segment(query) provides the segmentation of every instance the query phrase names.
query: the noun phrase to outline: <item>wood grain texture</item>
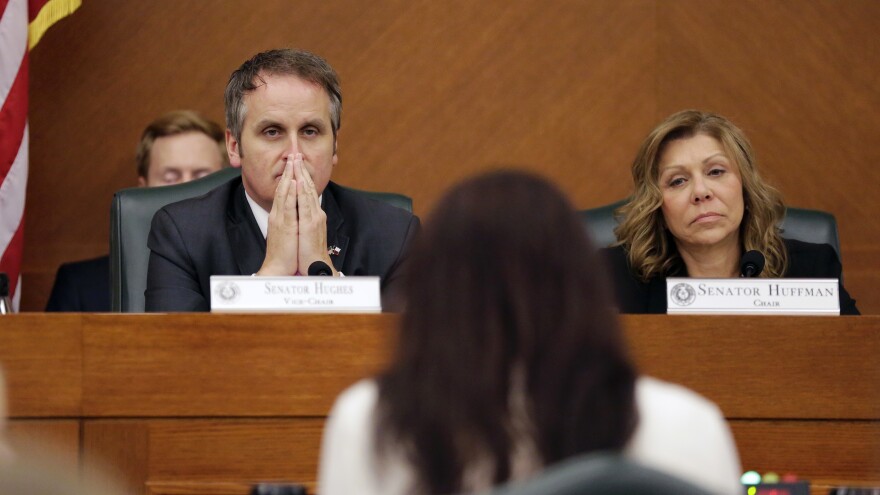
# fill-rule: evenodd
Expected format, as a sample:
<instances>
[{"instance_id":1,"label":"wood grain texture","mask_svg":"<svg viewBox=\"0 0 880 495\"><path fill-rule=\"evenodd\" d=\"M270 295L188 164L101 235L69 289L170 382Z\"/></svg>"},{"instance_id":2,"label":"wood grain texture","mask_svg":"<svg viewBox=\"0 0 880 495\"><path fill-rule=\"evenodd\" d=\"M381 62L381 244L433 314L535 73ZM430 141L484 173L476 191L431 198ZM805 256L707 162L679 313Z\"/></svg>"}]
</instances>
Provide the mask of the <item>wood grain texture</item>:
<instances>
[{"instance_id":1,"label":"wood grain texture","mask_svg":"<svg viewBox=\"0 0 880 495\"><path fill-rule=\"evenodd\" d=\"M15 452L17 457L23 457L34 460L51 460L55 463L62 466L75 467L79 465L80 457L79 445L80 427L79 421L74 419L58 420L23 419L14 419L9 422L7 433L10 447Z\"/></svg>"},{"instance_id":2,"label":"wood grain texture","mask_svg":"<svg viewBox=\"0 0 880 495\"><path fill-rule=\"evenodd\" d=\"M336 394L358 379L375 373L387 359L389 329L395 316L387 315L192 315L84 315L87 326L83 339L84 353L83 412L89 416L275 416L282 415L319 416L327 413Z\"/></svg>"},{"instance_id":3,"label":"wood grain texture","mask_svg":"<svg viewBox=\"0 0 880 495\"><path fill-rule=\"evenodd\" d=\"M728 316L692 316L681 319L677 316L630 315L621 317L632 352L642 372L669 381L683 384L716 402L728 418L873 419L880 419L880 369L875 364L880 351L880 327L875 317L779 317L747 316L732 318Z\"/></svg>"},{"instance_id":4,"label":"wood grain texture","mask_svg":"<svg viewBox=\"0 0 880 495\"><path fill-rule=\"evenodd\" d=\"M242 482L179 482L151 481L146 483L146 495L249 495L253 484Z\"/></svg>"},{"instance_id":5,"label":"wood grain texture","mask_svg":"<svg viewBox=\"0 0 880 495\"><path fill-rule=\"evenodd\" d=\"M865 313L880 314L880 221L877 217L880 150L872 144L880 131L880 38L880 3L870 0L764 1L688 0L592 0L588 2L387 0L292 3L282 0L204 2L92 0L52 28L31 54L30 132L31 162L26 216L23 309L35 311L43 309L59 263L107 253L109 203L114 190L135 184L134 148L144 125L163 112L180 107L194 108L222 122L222 91L231 71L254 52L277 46L301 46L325 56L341 74L345 103L335 180L356 188L399 191L414 197L416 213L425 215L449 186L470 175L509 164L533 170L559 182L578 208L600 206L629 194L629 165L641 140L660 119L677 110L696 107L717 111L736 121L754 141L765 176L781 190L790 205L828 210L839 219L847 286Z\"/></svg>"},{"instance_id":6,"label":"wood grain texture","mask_svg":"<svg viewBox=\"0 0 880 495\"><path fill-rule=\"evenodd\" d=\"M127 481L127 488L130 493L165 494L248 493L247 487L260 482L305 484L314 490L321 434L324 420L322 416L313 418L239 419L188 419L84 420L83 444L85 461L101 466L104 472Z\"/></svg>"},{"instance_id":7,"label":"wood grain texture","mask_svg":"<svg viewBox=\"0 0 880 495\"><path fill-rule=\"evenodd\" d=\"M145 492L145 485L150 476L149 463L151 448L150 444L149 425L146 421L132 421L128 422L112 421L96 422L82 420L82 442L83 478L90 484L100 487L113 480L121 485L126 493L141 494Z\"/></svg>"},{"instance_id":8,"label":"wood grain texture","mask_svg":"<svg viewBox=\"0 0 880 495\"><path fill-rule=\"evenodd\" d=\"M755 470L761 473L773 471L780 474L793 473L802 479L828 479L833 477L839 483L844 480L880 481L880 450L874 439L880 438L880 425L877 421L865 422L837 421L778 421L730 420L744 470Z\"/></svg>"},{"instance_id":9,"label":"wood grain texture","mask_svg":"<svg viewBox=\"0 0 880 495\"><path fill-rule=\"evenodd\" d=\"M81 348L81 315L51 315L33 314L4 316L0 325L0 360L7 382L9 414L12 418L24 417L35 418L41 417L76 416L80 415L82 365Z\"/></svg>"},{"instance_id":10,"label":"wood grain texture","mask_svg":"<svg viewBox=\"0 0 880 495\"><path fill-rule=\"evenodd\" d=\"M378 370L388 361L396 318L392 315L241 315L171 314L161 315L13 315L3 318L0 346L12 358L4 364L8 377L23 376L31 363L57 357L57 341L81 351L81 380L60 382L71 389L64 395L82 400L64 413L49 401L37 402L13 423L13 430L26 437L34 432L54 432L74 443L74 432L81 428L80 461L87 480L102 480L104 473L126 480L129 492L165 494L238 493L258 481L290 481L314 486L322 424L336 395L349 384ZM732 425L745 468L793 472L830 484L867 484L880 479L880 392L877 366L880 317L624 316L621 323L641 372L688 386L718 403ZM42 345L21 345L21 332L54 330ZM33 397L58 394L55 381L31 380ZM67 417L56 428L56 420L42 421L50 412Z\"/></svg>"}]
</instances>

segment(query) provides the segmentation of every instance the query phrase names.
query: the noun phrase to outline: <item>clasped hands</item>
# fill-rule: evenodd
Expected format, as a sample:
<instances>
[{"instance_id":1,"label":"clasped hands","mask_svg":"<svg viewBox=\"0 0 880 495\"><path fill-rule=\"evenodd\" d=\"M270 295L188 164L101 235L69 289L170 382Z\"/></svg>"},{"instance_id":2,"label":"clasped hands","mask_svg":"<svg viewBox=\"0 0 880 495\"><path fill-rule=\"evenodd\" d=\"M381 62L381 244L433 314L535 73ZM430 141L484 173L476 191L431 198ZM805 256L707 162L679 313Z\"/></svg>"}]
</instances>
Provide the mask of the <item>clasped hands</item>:
<instances>
[{"instance_id":1,"label":"clasped hands","mask_svg":"<svg viewBox=\"0 0 880 495\"><path fill-rule=\"evenodd\" d=\"M333 277L338 275L328 254L327 243L326 214L321 208L319 196L314 183L308 171L304 166L302 154L287 156L283 173L277 185L268 223L266 256L257 276L276 276L307 275L309 266L316 261L323 261L333 270Z\"/></svg>"}]
</instances>

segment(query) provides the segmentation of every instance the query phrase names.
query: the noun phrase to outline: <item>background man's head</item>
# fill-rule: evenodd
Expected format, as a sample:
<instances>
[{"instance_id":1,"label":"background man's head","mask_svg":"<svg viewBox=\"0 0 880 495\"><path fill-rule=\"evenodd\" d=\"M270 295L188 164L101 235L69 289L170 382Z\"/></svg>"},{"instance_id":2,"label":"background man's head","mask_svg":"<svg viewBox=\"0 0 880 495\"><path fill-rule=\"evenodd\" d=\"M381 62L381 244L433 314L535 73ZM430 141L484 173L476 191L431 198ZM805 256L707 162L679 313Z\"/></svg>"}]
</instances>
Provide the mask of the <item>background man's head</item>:
<instances>
[{"instance_id":1,"label":"background man's head","mask_svg":"<svg viewBox=\"0 0 880 495\"><path fill-rule=\"evenodd\" d=\"M225 92L227 126L226 137L227 152L232 166L241 166L243 184L248 195L268 212L272 206L276 187L288 158L302 153L304 167L311 176L319 195L329 182L332 170L336 163L336 139L340 124L342 99L337 74L324 59L308 52L290 49L278 49L257 54L232 73Z\"/></svg>"},{"instance_id":2,"label":"background man's head","mask_svg":"<svg viewBox=\"0 0 880 495\"><path fill-rule=\"evenodd\" d=\"M224 131L219 125L192 111L174 111L160 117L148 125L144 131L137 149L136 160L138 169L139 185L148 187L178 184L202 177L229 165L224 142Z\"/></svg>"}]
</instances>

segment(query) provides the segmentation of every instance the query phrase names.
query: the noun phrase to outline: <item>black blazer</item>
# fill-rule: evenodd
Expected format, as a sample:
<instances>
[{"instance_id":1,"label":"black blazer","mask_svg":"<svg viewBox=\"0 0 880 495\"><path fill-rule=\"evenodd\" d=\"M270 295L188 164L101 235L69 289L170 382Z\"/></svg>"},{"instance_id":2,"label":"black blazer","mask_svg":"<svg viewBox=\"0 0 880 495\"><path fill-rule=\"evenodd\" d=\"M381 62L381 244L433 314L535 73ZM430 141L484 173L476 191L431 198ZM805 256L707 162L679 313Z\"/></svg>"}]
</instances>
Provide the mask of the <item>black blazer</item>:
<instances>
[{"instance_id":1,"label":"black blazer","mask_svg":"<svg viewBox=\"0 0 880 495\"><path fill-rule=\"evenodd\" d=\"M615 286L618 308L621 313L644 314L665 314L667 309L666 290L666 277L654 277L646 283L639 280L632 274L623 246L601 249L609 266L609 271ZM836 253L830 245L809 243L790 239L783 239L788 255L789 265L783 278L841 278L842 266ZM839 287L840 309L843 315L860 315L855 303L841 283ZM672 277L687 277L687 271L684 267L668 275Z\"/></svg>"},{"instance_id":2,"label":"black blazer","mask_svg":"<svg viewBox=\"0 0 880 495\"><path fill-rule=\"evenodd\" d=\"M46 307L46 312L109 312L111 308L111 299L109 265L109 256L103 256L98 258L62 264L58 269L49 300Z\"/></svg>"},{"instance_id":3,"label":"black blazer","mask_svg":"<svg viewBox=\"0 0 880 495\"><path fill-rule=\"evenodd\" d=\"M145 308L147 312L206 311L210 309L210 275L250 275L259 271L265 256L266 244L247 201L240 176L214 189L207 194L168 205L159 210L153 218L148 244L151 251L145 295ZM344 189L330 182L323 192L322 206L327 216L328 245L340 248L339 254L331 257L335 268L347 276L366 275L381 277L383 309L390 310L398 309L402 303L400 276L407 249L420 227L419 219L407 211L367 197L361 193Z\"/></svg>"}]
</instances>

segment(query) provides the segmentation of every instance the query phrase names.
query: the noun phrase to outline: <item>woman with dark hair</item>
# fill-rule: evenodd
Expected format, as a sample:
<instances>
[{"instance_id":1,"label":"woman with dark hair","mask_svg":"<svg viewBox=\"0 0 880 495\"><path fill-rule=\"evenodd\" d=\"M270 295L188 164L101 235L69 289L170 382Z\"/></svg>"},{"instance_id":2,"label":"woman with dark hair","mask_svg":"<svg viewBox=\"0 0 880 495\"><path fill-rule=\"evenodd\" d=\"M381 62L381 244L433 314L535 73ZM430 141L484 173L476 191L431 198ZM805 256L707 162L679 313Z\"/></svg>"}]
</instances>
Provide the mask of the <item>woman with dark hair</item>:
<instances>
[{"instance_id":1,"label":"woman with dark hair","mask_svg":"<svg viewBox=\"0 0 880 495\"><path fill-rule=\"evenodd\" d=\"M511 479L521 479L565 458L593 451L617 451L720 493L740 493L739 465L734 443L716 406L686 389L648 378L639 378L626 351L598 256L570 204L556 188L544 180L525 173L497 172L474 179L452 189L439 203L411 254L407 280L407 310L401 319L398 345L390 367L378 377L353 385L338 398L325 430L319 481L321 495L362 494L443 494L481 490Z\"/></svg>"},{"instance_id":2,"label":"woman with dark hair","mask_svg":"<svg viewBox=\"0 0 880 495\"><path fill-rule=\"evenodd\" d=\"M756 249L764 255L766 262L761 277L816 278L841 278L842 267L835 250L827 244L814 244L783 238L778 224L786 213L781 194L760 176L754 151L744 133L730 121L720 115L692 110L685 110L672 115L659 124L644 140L632 165L634 191L629 201L616 212L621 221L615 232L618 239L617 245L607 251L617 288L618 304L622 313L665 313L667 308L665 277L693 277L718 278L739 277L742 253ZM839 290L841 314L859 314L855 304L841 284Z\"/></svg>"}]
</instances>

